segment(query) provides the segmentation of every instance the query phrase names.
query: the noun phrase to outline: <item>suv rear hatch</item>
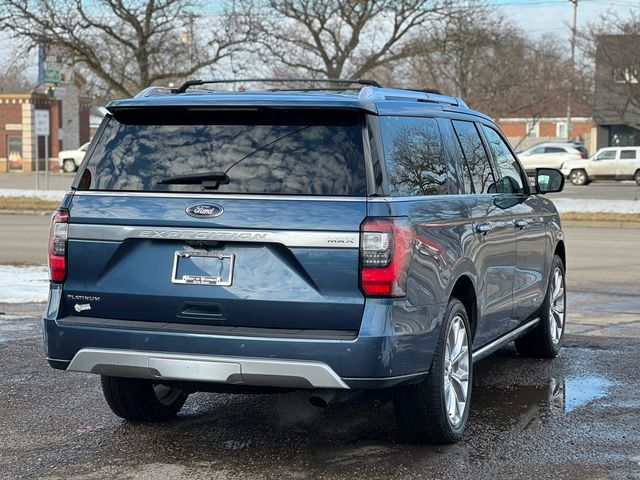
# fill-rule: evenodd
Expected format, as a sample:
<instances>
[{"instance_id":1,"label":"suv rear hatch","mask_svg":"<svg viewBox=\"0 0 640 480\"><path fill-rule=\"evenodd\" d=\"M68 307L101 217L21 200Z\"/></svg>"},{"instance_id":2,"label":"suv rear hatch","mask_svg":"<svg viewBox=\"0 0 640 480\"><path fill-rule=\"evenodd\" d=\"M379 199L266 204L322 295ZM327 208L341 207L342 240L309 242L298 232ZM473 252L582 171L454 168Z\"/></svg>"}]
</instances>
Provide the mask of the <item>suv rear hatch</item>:
<instances>
[{"instance_id":1,"label":"suv rear hatch","mask_svg":"<svg viewBox=\"0 0 640 480\"><path fill-rule=\"evenodd\" d=\"M67 271L63 289L67 310L77 317L88 317L125 326L148 328L149 322L199 331L203 325L241 334L257 329L358 332L365 301L359 287L359 228L366 216L366 180L363 141L364 115L354 110L285 110L267 109L217 110L149 107L116 110L105 120L75 182L76 191L69 206Z\"/></svg>"}]
</instances>

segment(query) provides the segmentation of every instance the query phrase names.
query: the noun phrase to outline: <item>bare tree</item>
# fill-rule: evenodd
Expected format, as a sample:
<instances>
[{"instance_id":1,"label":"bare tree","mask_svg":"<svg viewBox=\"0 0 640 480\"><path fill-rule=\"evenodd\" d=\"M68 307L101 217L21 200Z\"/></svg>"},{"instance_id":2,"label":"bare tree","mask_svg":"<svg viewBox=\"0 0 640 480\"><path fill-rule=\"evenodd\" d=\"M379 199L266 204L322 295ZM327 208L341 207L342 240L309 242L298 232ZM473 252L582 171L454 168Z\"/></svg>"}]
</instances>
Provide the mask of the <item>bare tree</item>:
<instances>
[{"instance_id":1,"label":"bare tree","mask_svg":"<svg viewBox=\"0 0 640 480\"><path fill-rule=\"evenodd\" d=\"M246 41L248 33L240 13L234 3L227 3L222 13L203 20L197 13L196 0L96 0L91 2L80 0L3 0L0 10L1 25L19 39L26 40L31 48L40 43L62 47L68 51L76 65L85 68L112 94L120 96L131 96L141 89L156 83L165 83L192 75L206 67L212 66L228 58Z\"/></svg>"},{"instance_id":2,"label":"bare tree","mask_svg":"<svg viewBox=\"0 0 640 480\"><path fill-rule=\"evenodd\" d=\"M27 56L11 55L0 64L0 93L31 91L35 88L36 83L30 80L27 74Z\"/></svg>"},{"instance_id":3,"label":"bare tree","mask_svg":"<svg viewBox=\"0 0 640 480\"><path fill-rule=\"evenodd\" d=\"M261 7L262 19L260 27L260 41L267 58L273 58L272 72L323 78L337 78L344 77L361 78L400 59L406 58L412 54L410 38L419 26L445 13L450 0L270 0L264 1L256 0L255 5Z\"/></svg>"},{"instance_id":4,"label":"bare tree","mask_svg":"<svg viewBox=\"0 0 640 480\"><path fill-rule=\"evenodd\" d=\"M535 118L550 114L558 116L559 106L565 106L570 76L566 74L570 66L564 50L555 38L547 37L537 40L532 39L507 22L497 10L477 1L463 3L441 24L420 35L414 47L418 54L411 61L411 77L417 85L427 88L435 88L449 94L460 96L471 106L497 117L514 115ZM583 100L588 96L579 92L576 96L578 100Z\"/></svg>"}]
</instances>

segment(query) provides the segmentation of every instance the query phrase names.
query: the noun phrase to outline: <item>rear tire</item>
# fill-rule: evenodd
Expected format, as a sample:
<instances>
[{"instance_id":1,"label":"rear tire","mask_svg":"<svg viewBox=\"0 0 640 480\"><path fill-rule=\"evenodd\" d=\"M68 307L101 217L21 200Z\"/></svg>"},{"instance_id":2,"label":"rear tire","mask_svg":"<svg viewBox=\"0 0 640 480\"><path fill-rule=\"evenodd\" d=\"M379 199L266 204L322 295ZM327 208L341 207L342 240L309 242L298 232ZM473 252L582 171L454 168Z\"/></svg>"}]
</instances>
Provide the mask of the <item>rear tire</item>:
<instances>
[{"instance_id":1,"label":"rear tire","mask_svg":"<svg viewBox=\"0 0 640 480\"><path fill-rule=\"evenodd\" d=\"M74 160L72 159L65 159L63 162L63 171L67 173L72 173L76 171L77 167Z\"/></svg>"},{"instance_id":2,"label":"rear tire","mask_svg":"<svg viewBox=\"0 0 640 480\"><path fill-rule=\"evenodd\" d=\"M540 313L540 322L535 328L523 336L515 340L515 345L519 354L529 357L544 358L555 358L561 349L566 322L566 299L565 274L563 262L558 255L554 255L547 291Z\"/></svg>"},{"instance_id":3,"label":"rear tire","mask_svg":"<svg viewBox=\"0 0 640 480\"><path fill-rule=\"evenodd\" d=\"M180 410L189 395L180 390L151 382L151 380L102 376L101 380L104 397L111 410L121 418L132 421L143 421L154 422L167 420L174 417Z\"/></svg>"},{"instance_id":4,"label":"rear tire","mask_svg":"<svg viewBox=\"0 0 640 480\"><path fill-rule=\"evenodd\" d=\"M471 398L472 370L470 324L465 307L458 299L452 297L446 309L443 326L428 375L421 383L395 388L393 392L394 411L401 435L411 442L434 444L449 444L457 442L462 436L467 422Z\"/></svg>"},{"instance_id":5,"label":"rear tire","mask_svg":"<svg viewBox=\"0 0 640 480\"><path fill-rule=\"evenodd\" d=\"M639 170L635 172L634 179L636 183L636 184L640 186L640 170Z\"/></svg>"},{"instance_id":6,"label":"rear tire","mask_svg":"<svg viewBox=\"0 0 640 480\"><path fill-rule=\"evenodd\" d=\"M570 180L573 185L581 186L586 185L589 183L587 174L585 170L581 169L576 169L571 171L569 176Z\"/></svg>"}]
</instances>

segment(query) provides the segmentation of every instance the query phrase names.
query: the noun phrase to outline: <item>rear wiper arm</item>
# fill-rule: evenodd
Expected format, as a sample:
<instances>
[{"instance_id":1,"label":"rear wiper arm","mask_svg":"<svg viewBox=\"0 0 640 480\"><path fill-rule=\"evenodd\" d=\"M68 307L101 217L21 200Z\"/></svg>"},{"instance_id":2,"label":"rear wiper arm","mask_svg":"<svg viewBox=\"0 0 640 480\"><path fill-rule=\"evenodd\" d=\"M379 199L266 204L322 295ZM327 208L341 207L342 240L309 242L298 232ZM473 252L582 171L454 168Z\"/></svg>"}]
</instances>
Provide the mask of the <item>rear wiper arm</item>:
<instances>
[{"instance_id":1,"label":"rear wiper arm","mask_svg":"<svg viewBox=\"0 0 640 480\"><path fill-rule=\"evenodd\" d=\"M169 177L161 180L156 183L161 184L186 185L196 185L201 184L206 189L217 189L222 184L229 184L230 180L226 173L222 172L211 172L207 173L184 175Z\"/></svg>"}]
</instances>

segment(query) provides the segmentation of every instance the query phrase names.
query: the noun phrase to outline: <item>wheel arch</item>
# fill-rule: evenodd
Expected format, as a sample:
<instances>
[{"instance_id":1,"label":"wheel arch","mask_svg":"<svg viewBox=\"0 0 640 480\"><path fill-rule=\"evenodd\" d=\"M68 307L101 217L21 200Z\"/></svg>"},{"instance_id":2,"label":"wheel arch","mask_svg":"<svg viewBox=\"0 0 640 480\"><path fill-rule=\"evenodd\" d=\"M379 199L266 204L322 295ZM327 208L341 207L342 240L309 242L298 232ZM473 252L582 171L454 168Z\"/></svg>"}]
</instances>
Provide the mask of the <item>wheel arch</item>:
<instances>
[{"instance_id":1,"label":"wheel arch","mask_svg":"<svg viewBox=\"0 0 640 480\"><path fill-rule=\"evenodd\" d=\"M469 319L471 330L471 342L474 339L476 331L477 325L478 309L476 289L471 277L466 274L462 274L457 279L451 291L450 297L455 297L463 303Z\"/></svg>"},{"instance_id":2,"label":"wheel arch","mask_svg":"<svg viewBox=\"0 0 640 480\"><path fill-rule=\"evenodd\" d=\"M567 267L566 258L566 252L565 245L563 240L560 240L556 245L555 249L554 250L554 255L558 255L562 261L565 270L565 272Z\"/></svg>"}]
</instances>

